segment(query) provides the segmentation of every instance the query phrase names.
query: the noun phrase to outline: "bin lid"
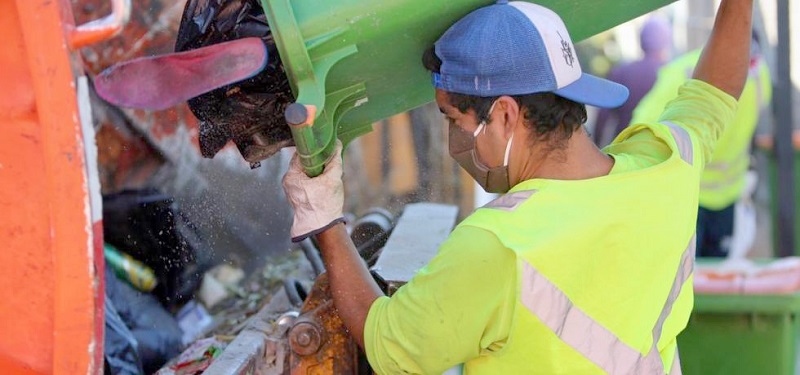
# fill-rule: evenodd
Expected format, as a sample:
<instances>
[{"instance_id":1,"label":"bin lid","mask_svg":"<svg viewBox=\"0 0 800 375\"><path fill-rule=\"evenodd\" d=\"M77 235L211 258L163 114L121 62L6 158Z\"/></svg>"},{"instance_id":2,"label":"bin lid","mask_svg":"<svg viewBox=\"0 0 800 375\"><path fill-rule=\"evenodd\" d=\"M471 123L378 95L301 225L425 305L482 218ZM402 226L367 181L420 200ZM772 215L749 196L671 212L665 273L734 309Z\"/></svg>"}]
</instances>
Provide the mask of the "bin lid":
<instances>
[{"instance_id":1,"label":"bin lid","mask_svg":"<svg viewBox=\"0 0 800 375\"><path fill-rule=\"evenodd\" d=\"M756 136L755 137L755 144L758 149L768 151L772 151L774 147L774 134L761 134ZM793 131L792 138L793 148L796 150L800 150L800 129L796 129Z\"/></svg>"},{"instance_id":2,"label":"bin lid","mask_svg":"<svg viewBox=\"0 0 800 375\"><path fill-rule=\"evenodd\" d=\"M698 291L698 277L702 274L702 270L721 268L725 259L721 258L698 258L696 262L695 281L695 291L694 312L719 313L746 313L779 314L790 312L800 311L800 291L777 293L770 293L755 289L756 293L748 292L746 287L739 292L708 292ZM780 266L791 273L762 272L765 278L772 278L764 282L769 283L774 282L795 283L791 278L800 277L800 272L796 272L796 259L757 259L752 262L762 270L775 270ZM759 273L752 273L741 278L751 277L756 278Z\"/></svg>"}]
</instances>

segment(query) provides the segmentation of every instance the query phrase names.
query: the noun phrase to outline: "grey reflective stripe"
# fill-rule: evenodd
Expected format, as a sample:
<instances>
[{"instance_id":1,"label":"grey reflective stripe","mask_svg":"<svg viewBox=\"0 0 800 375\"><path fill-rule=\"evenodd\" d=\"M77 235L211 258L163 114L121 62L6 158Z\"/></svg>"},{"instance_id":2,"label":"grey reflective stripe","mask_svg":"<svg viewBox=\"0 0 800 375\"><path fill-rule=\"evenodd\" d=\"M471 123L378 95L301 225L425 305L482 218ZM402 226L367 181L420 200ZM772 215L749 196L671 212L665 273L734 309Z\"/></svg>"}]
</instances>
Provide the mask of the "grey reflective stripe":
<instances>
[{"instance_id":1,"label":"grey reflective stripe","mask_svg":"<svg viewBox=\"0 0 800 375\"><path fill-rule=\"evenodd\" d=\"M713 182L702 182L701 180L700 187L703 190L719 190L727 188L739 182L746 177L743 175L735 175L731 176L728 176L725 180L721 181Z\"/></svg>"},{"instance_id":2,"label":"grey reflective stripe","mask_svg":"<svg viewBox=\"0 0 800 375\"><path fill-rule=\"evenodd\" d=\"M639 352L622 342L612 333L589 317L569 300L556 286L529 264L525 262L523 272L521 302L551 330L563 341L609 374L624 374L631 373L642 356Z\"/></svg>"},{"instance_id":3,"label":"grey reflective stripe","mask_svg":"<svg viewBox=\"0 0 800 375\"><path fill-rule=\"evenodd\" d=\"M673 359L673 363L671 367L670 374L671 375L682 375L682 371L680 365L679 350L676 346L675 353Z\"/></svg>"},{"instance_id":4,"label":"grey reflective stripe","mask_svg":"<svg viewBox=\"0 0 800 375\"><path fill-rule=\"evenodd\" d=\"M683 284L687 281L693 270L696 247L696 236L691 237L688 247L684 251L682 255L677 273L664 306L653 330L653 345L648 357L657 359L659 365L663 368L660 356L658 353L657 344L660 339L664 323L672 311L673 306L679 295L682 289Z\"/></svg>"},{"instance_id":5,"label":"grey reflective stripe","mask_svg":"<svg viewBox=\"0 0 800 375\"><path fill-rule=\"evenodd\" d=\"M689 164L693 166L693 148L691 139L687 131L683 128L671 122L667 122L662 123L668 126L673 137L679 149L680 154L683 160Z\"/></svg>"},{"instance_id":6,"label":"grey reflective stripe","mask_svg":"<svg viewBox=\"0 0 800 375\"><path fill-rule=\"evenodd\" d=\"M508 211L514 211L523 203L535 193L539 190L526 190L512 193L505 194L498 198L493 200L485 205L484 208L490 208L503 210Z\"/></svg>"},{"instance_id":7,"label":"grey reflective stripe","mask_svg":"<svg viewBox=\"0 0 800 375\"><path fill-rule=\"evenodd\" d=\"M729 162L723 162L713 161L706 164L704 168L707 170L722 171L726 171L735 166L744 162L749 161L749 154L748 150L746 150L739 154L733 161Z\"/></svg>"},{"instance_id":8,"label":"grey reflective stripe","mask_svg":"<svg viewBox=\"0 0 800 375\"><path fill-rule=\"evenodd\" d=\"M653 342L650 350L646 356L623 342L615 335L583 312L579 307L575 306L563 292L529 263L524 262L522 279L521 302L524 306L563 341L604 371L611 375L642 374L664 374L664 367L657 348L664 322L671 312L675 301L692 272L695 249L695 241L694 236L682 255L678 269L669 294L657 322L652 331Z\"/></svg>"}]
</instances>

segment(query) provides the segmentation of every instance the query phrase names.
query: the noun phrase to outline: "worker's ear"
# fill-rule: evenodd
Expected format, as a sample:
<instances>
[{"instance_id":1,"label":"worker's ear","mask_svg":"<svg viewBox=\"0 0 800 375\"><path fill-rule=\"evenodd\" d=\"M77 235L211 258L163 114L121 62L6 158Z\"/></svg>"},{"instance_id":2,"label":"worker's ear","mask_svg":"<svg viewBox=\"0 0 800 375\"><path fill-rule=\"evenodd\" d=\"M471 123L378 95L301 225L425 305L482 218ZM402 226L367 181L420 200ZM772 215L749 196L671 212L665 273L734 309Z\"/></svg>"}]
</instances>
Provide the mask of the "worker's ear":
<instances>
[{"instance_id":1,"label":"worker's ear","mask_svg":"<svg viewBox=\"0 0 800 375\"><path fill-rule=\"evenodd\" d=\"M513 98L509 96L502 96L497 99L495 107L496 107L495 111L504 118L500 119L504 128L504 134L506 138L510 138L520 120L521 113L521 109L517 101Z\"/></svg>"}]
</instances>

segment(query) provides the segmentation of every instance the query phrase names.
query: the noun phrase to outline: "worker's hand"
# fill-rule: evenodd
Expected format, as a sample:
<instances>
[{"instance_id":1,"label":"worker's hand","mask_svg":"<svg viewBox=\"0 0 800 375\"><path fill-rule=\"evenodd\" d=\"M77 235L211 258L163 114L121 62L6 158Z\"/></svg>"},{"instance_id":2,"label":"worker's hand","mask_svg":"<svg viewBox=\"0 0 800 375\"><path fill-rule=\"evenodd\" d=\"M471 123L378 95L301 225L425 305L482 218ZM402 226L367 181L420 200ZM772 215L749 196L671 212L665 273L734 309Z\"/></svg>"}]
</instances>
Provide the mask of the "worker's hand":
<instances>
[{"instance_id":1,"label":"worker's hand","mask_svg":"<svg viewBox=\"0 0 800 375\"><path fill-rule=\"evenodd\" d=\"M343 206L344 198L342 178L342 143L337 139L335 149L330 160L325 164L323 173L313 178L306 175L298 155L295 153L292 158L289 169L283 179L283 187L288 199L294 210L294 217L291 232L292 242L299 242L308 237L320 233L338 223L344 221L343 214Z\"/></svg>"}]
</instances>

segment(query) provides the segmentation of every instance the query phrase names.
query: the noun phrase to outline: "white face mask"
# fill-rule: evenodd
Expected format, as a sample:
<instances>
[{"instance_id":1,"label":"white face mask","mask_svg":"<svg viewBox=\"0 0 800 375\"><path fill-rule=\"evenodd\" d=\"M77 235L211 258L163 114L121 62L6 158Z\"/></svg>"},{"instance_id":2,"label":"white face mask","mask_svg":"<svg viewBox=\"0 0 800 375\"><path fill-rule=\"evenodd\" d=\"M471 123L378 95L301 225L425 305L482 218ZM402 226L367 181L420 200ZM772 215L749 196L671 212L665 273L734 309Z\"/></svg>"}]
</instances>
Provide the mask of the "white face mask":
<instances>
[{"instance_id":1,"label":"white face mask","mask_svg":"<svg viewBox=\"0 0 800 375\"><path fill-rule=\"evenodd\" d=\"M508 174L508 165L513 136L508 140L504 155L504 161L502 166L490 168L480 161L477 154L475 146L475 141L478 135L487 125L486 121L482 121L477 128L472 134L462 129L453 123L449 124L449 153L463 169L467 171L486 192L493 193L506 193L510 188L510 184ZM496 103L496 102L494 102L489 111L490 116Z\"/></svg>"}]
</instances>

